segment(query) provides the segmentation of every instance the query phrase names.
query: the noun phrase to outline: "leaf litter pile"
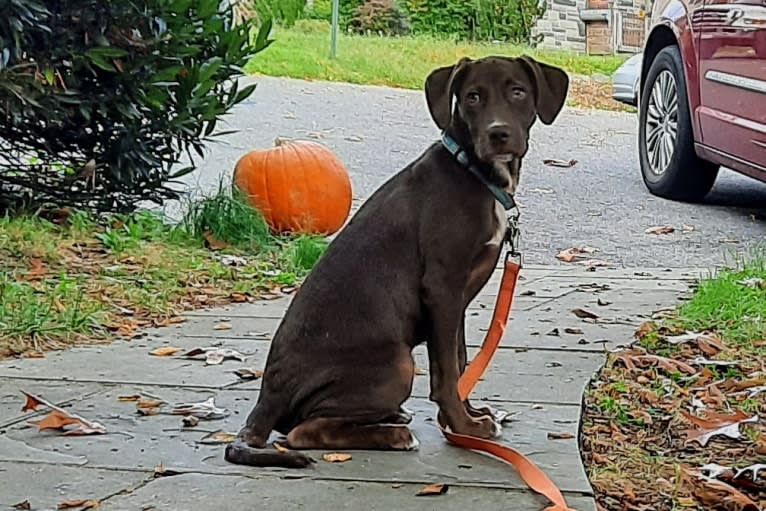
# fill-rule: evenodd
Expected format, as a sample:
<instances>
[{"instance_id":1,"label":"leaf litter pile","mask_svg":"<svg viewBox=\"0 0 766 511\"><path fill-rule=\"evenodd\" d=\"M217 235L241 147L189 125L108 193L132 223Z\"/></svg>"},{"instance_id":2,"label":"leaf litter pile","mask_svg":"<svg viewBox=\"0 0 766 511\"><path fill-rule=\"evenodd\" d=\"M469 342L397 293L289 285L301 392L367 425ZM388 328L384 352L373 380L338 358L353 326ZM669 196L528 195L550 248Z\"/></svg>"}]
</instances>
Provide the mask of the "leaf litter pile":
<instances>
[{"instance_id":1,"label":"leaf litter pile","mask_svg":"<svg viewBox=\"0 0 766 511\"><path fill-rule=\"evenodd\" d=\"M605 367L586 391L581 443L584 460L601 511L666 511L683 509L693 511L760 511L766 508L766 374L765 340L728 342L713 331L687 331L683 322L670 318L663 322L647 321L636 330L636 345L609 354Z\"/></svg>"}]
</instances>

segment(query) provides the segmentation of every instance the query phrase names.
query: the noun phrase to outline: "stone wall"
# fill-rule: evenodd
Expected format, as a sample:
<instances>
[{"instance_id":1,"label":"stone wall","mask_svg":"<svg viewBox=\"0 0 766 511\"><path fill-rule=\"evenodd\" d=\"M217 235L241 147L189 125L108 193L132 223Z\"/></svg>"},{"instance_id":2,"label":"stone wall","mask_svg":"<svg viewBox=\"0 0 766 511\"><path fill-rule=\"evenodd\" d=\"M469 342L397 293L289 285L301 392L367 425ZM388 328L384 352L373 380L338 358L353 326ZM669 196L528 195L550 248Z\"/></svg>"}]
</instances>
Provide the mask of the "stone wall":
<instances>
[{"instance_id":1,"label":"stone wall","mask_svg":"<svg viewBox=\"0 0 766 511\"><path fill-rule=\"evenodd\" d=\"M608 54L618 51L630 51L630 47L640 47L644 38L645 23L642 13L648 0L540 0L545 2L547 12L538 21L532 32L533 40L537 40L539 48L554 48L599 54Z\"/></svg>"},{"instance_id":2,"label":"stone wall","mask_svg":"<svg viewBox=\"0 0 766 511\"><path fill-rule=\"evenodd\" d=\"M546 12L538 21L532 32L533 39L542 38L537 47L544 48L552 48L567 49L582 52L586 51L585 24L580 17L580 10L586 8L586 0L544 0L546 4Z\"/></svg>"}]
</instances>

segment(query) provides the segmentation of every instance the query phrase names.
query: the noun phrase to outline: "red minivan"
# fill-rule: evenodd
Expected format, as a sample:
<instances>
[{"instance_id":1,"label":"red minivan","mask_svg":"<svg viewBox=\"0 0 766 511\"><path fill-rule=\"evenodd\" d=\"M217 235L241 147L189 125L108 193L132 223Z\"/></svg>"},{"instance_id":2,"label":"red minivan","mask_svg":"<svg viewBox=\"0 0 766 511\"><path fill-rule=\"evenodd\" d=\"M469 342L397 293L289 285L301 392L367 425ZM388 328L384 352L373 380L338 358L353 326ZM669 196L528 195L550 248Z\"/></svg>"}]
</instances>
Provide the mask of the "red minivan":
<instances>
[{"instance_id":1,"label":"red minivan","mask_svg":"<svg viewBox=\"0 0 766 511\"><path fill-rule=\"evenodd\" d=\"M639 157L643 180L652 194L670 199L684 201L700 201L712 188L721 165L766 182L766 0L656 0L652 8L650 27L644 50L639 89Z\"/></svg>"}]
</instances>

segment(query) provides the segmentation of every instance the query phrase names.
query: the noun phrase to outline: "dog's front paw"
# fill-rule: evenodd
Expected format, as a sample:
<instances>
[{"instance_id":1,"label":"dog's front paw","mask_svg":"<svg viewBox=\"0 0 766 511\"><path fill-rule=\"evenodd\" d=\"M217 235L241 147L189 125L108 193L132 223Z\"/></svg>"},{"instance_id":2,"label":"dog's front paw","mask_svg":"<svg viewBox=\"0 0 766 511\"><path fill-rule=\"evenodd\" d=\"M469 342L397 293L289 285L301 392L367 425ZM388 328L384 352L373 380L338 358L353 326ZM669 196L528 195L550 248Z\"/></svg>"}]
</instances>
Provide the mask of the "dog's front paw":
<instances>
[{"instance_id":1,"label":"dog's front paw","mask_svg":"<svg viewBox=\"0 0 766 511\"><path fill-rule=\"evenodd\" d=\"M464 428L456 429L455 433L486 439L491 439L496 438L502 434L502 427L490 416L483 416L479 418L472 418Z\"/></svg>"}]
</instances>

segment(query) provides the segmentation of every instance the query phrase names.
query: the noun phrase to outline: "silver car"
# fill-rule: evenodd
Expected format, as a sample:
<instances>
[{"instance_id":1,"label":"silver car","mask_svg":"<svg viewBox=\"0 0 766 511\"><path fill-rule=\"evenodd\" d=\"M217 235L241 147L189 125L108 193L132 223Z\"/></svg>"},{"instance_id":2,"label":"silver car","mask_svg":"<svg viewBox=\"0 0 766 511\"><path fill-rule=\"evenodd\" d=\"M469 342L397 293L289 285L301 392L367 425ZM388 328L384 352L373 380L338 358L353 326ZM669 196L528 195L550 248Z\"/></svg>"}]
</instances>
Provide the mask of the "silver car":
<instances>
[{"instance_id":1,"label":"silver car","mask_svg":"<svg viewBox=\"0 0 766 511\"><path fill-rule=\"evenodd\" d=\"M612 81L613 88L612 95L613 99L632 106L637 106L639 90L639 83L643 54L639 53L632 56L627 60L615 71Z\"/></svg>"}]
</instances>

